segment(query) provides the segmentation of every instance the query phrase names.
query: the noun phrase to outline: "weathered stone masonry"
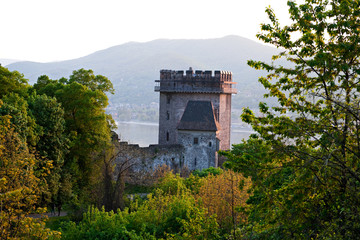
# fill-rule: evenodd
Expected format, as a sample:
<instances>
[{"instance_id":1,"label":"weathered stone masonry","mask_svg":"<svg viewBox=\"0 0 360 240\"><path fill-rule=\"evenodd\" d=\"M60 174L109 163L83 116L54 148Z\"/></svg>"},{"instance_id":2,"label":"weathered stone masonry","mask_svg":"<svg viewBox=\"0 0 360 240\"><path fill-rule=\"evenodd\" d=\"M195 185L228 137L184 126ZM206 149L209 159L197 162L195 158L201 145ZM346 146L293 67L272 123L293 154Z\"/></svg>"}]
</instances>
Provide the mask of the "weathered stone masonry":
<instances>
[{"instance_id":1,"label":"weathered stone masonry","mask_svg":"<svg viewBox=\"0 0 360 240\"><path fill-rule=\"evenodd\" d=\"M160 70L160 80L156 80L155 91L160 92L159 127L159 145L151 145L147 148L141 148L133 146L132 152L137 151L139 158L139 163L145 168L154 168L163 164L169 165L171 168L186 167L190 170L199 169L218 166L217 151L230 149L231 102L231 95L238 92L233 88L232 73L224 71L215 71L213 76L211 71L194 71L190 68L184 75L184 71ZM140 164L137 170L140 171Z\"/></svg>"}]
</instances>

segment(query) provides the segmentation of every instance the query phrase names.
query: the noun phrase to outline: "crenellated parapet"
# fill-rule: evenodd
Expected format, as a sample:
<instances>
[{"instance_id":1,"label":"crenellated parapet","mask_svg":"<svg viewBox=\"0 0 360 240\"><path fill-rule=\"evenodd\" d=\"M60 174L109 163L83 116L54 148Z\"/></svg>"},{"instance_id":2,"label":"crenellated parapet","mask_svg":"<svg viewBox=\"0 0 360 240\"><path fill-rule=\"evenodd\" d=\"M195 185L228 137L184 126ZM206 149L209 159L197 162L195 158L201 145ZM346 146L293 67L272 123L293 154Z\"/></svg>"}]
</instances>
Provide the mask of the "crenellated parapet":
<instances>
[{"instance_id":1,"label":"crenellated parapet","mask_svg":"<svg viewBox=\"0 0 360 240\"><path fill-rule=\"evenodd\" d=\"M226 71L214 71L214 76L212 71L208 70L207 71L195 70L195 71L191 69L185 71L181 70L176 71L174 70L160 70L160 80L166 80L173 81L171 80L186 81L192 81L207 80L214 81L227 82L231 82L232 80L232 72Z\"/></svg>"},{"instance_id":2,"label":"crenellated parapet","mask_svg":"<svg viewBox=\"0 0 360 240\"><path fill-rule=\"evenodd\" d=\"M181 70L176 71L174 70L160 70L160 80L156 80L157 85L155 87L155 91L164 92L190 92L219 93L236 94L237 92L233 85L237 83L232 82L232 73L227 71L220 71L218 70L213 72L208 70L207 71L195 70L190 69L185 71Z\"/></svg>"}]
</instances>

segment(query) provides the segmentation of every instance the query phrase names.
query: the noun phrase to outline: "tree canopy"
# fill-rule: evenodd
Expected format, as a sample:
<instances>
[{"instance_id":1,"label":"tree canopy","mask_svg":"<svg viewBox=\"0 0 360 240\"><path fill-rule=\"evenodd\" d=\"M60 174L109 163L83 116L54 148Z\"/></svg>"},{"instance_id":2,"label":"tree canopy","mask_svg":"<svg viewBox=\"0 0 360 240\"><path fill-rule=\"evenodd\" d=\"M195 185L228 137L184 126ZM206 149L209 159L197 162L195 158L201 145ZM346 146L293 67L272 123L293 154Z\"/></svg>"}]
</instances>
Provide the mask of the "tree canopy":
<instances>
[{"instance_id":1,"label":"tree canopy","mask_svg":"<svg viewBox=\"0 0 360 240\"><path fill-rule=\"evenodd\" d=\"M254 178L258 178L260 173L267 179L277 175L282 181L276 184L267 183L268 189L263 188L262 203L267 202L268 210L259 215L255 222L261 233L265 232L286 238L354 238L360 230L359 220L360 144L359 138L360 122L359 108L360 94L359 81L360 67L359 63L360 51L360 15L359 0L306 0L299 5L294 1L288 1L289 12L292 24L288 26L282 26L271 7L266 10L270 21L261 27L262 32L257 35L259 39L280 49L281 53L272 57L272 63L252 60L247 62L252 68L268 71L267 75L258 79L268 91L265 97L276 97L279 104L271 107L264 103L259 104L261 114L257 117L250 109L245 108L242 115L242 120L251 125L265 145L257 143L250 139L245 145L246 151L237 150L244 147L243 143L235 147L229 157L233 159L232 167L241 169L240 164L249 164L249 168L254 168L258 170L251 173ZM268 149L261 157L258 152L248 152L255 143Z\"/></svg>"},{"instance_id":2,"label":"tree canopy","mask_svg":"<svg viewBox=\"0 0 360 240\"><path fill-rule=\"evenodd\" d=\"M41 211L46 211L46 207L53 209L57 206L59 213L65 203L75 208L82 204L96 203L98 196L92 194L101 181L101 167L102 159L98 158L102 151L111 141L110 132L114 125L113 119L104 112L108 102L106 92L113 92L112 83L106 77L99 75L94 75L92 70L81 69L73 72L69 79L63 78L54 81L45 75L39 77L37 83L33 86L29 86L23 76L16 71L12 72L0 65L0 196L1 200L0 221L0 238L32 237L42 239L50 236L56 239L58 233L49 231L45 228L43 220L32 221L27 215Z\"/></svg>"}]
</instances>

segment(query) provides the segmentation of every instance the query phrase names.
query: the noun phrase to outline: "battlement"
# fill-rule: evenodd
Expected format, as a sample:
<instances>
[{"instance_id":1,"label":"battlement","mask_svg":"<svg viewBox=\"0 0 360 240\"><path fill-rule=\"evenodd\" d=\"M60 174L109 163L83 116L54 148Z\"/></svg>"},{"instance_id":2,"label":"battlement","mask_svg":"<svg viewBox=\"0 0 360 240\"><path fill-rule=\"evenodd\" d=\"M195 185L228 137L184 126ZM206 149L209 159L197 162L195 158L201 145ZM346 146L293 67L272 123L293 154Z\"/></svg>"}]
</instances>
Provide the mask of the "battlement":
<instances>
[{"instance_id":1,"label":"battlement","mask_svg":"<svg viewBox=\"0 0 360 240\"><path fill-rule=\"evenodd\" d=\"M183 70L176 71L172 70L160 70L160 80L181 80L179 81L186 80L198 81L201 80L208 80L226 82L232 81L232 73L227 71L214 71L214 75L212 75L212 71L207 70L207 71L196 70L195 72L191 69L185 71L185 75Z\"/></svg>"},{"instance_id":2,"label":"battlement","mask_svg":"<svg viewBox=\"0 0 360 240\"><path fill-rule=\"evenodd\" d=\"M197 70L194 72L191 68L185 71L185 75L183 70L176 71L172 70L160 70L160 80L155 80L156 84L155 91L162 92L176 92L211 93L219 93L236 94L237 92L233 85L237 83L232 82L232 73L227 71L214 71L214 76L212 71L205 71Z\"/></svg>"}]
</instances>

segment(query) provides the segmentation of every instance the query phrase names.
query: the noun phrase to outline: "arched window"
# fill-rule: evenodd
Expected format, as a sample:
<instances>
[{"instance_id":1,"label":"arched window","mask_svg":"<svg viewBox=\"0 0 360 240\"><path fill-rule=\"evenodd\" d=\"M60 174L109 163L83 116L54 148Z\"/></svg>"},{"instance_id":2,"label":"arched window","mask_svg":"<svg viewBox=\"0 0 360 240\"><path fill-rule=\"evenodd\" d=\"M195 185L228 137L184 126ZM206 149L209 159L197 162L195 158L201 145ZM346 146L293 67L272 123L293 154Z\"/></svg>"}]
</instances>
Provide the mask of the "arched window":
<instances>
[{"instance_id":1,"label":"arched window","mask_svg":"<svg viewBox=\"0 0 360 240\"><path fill-rule=\"evenodd\" d=\"M166 135L166 140L169 141L169 132L167 132Z\"/></svg>"}]
</instances>

